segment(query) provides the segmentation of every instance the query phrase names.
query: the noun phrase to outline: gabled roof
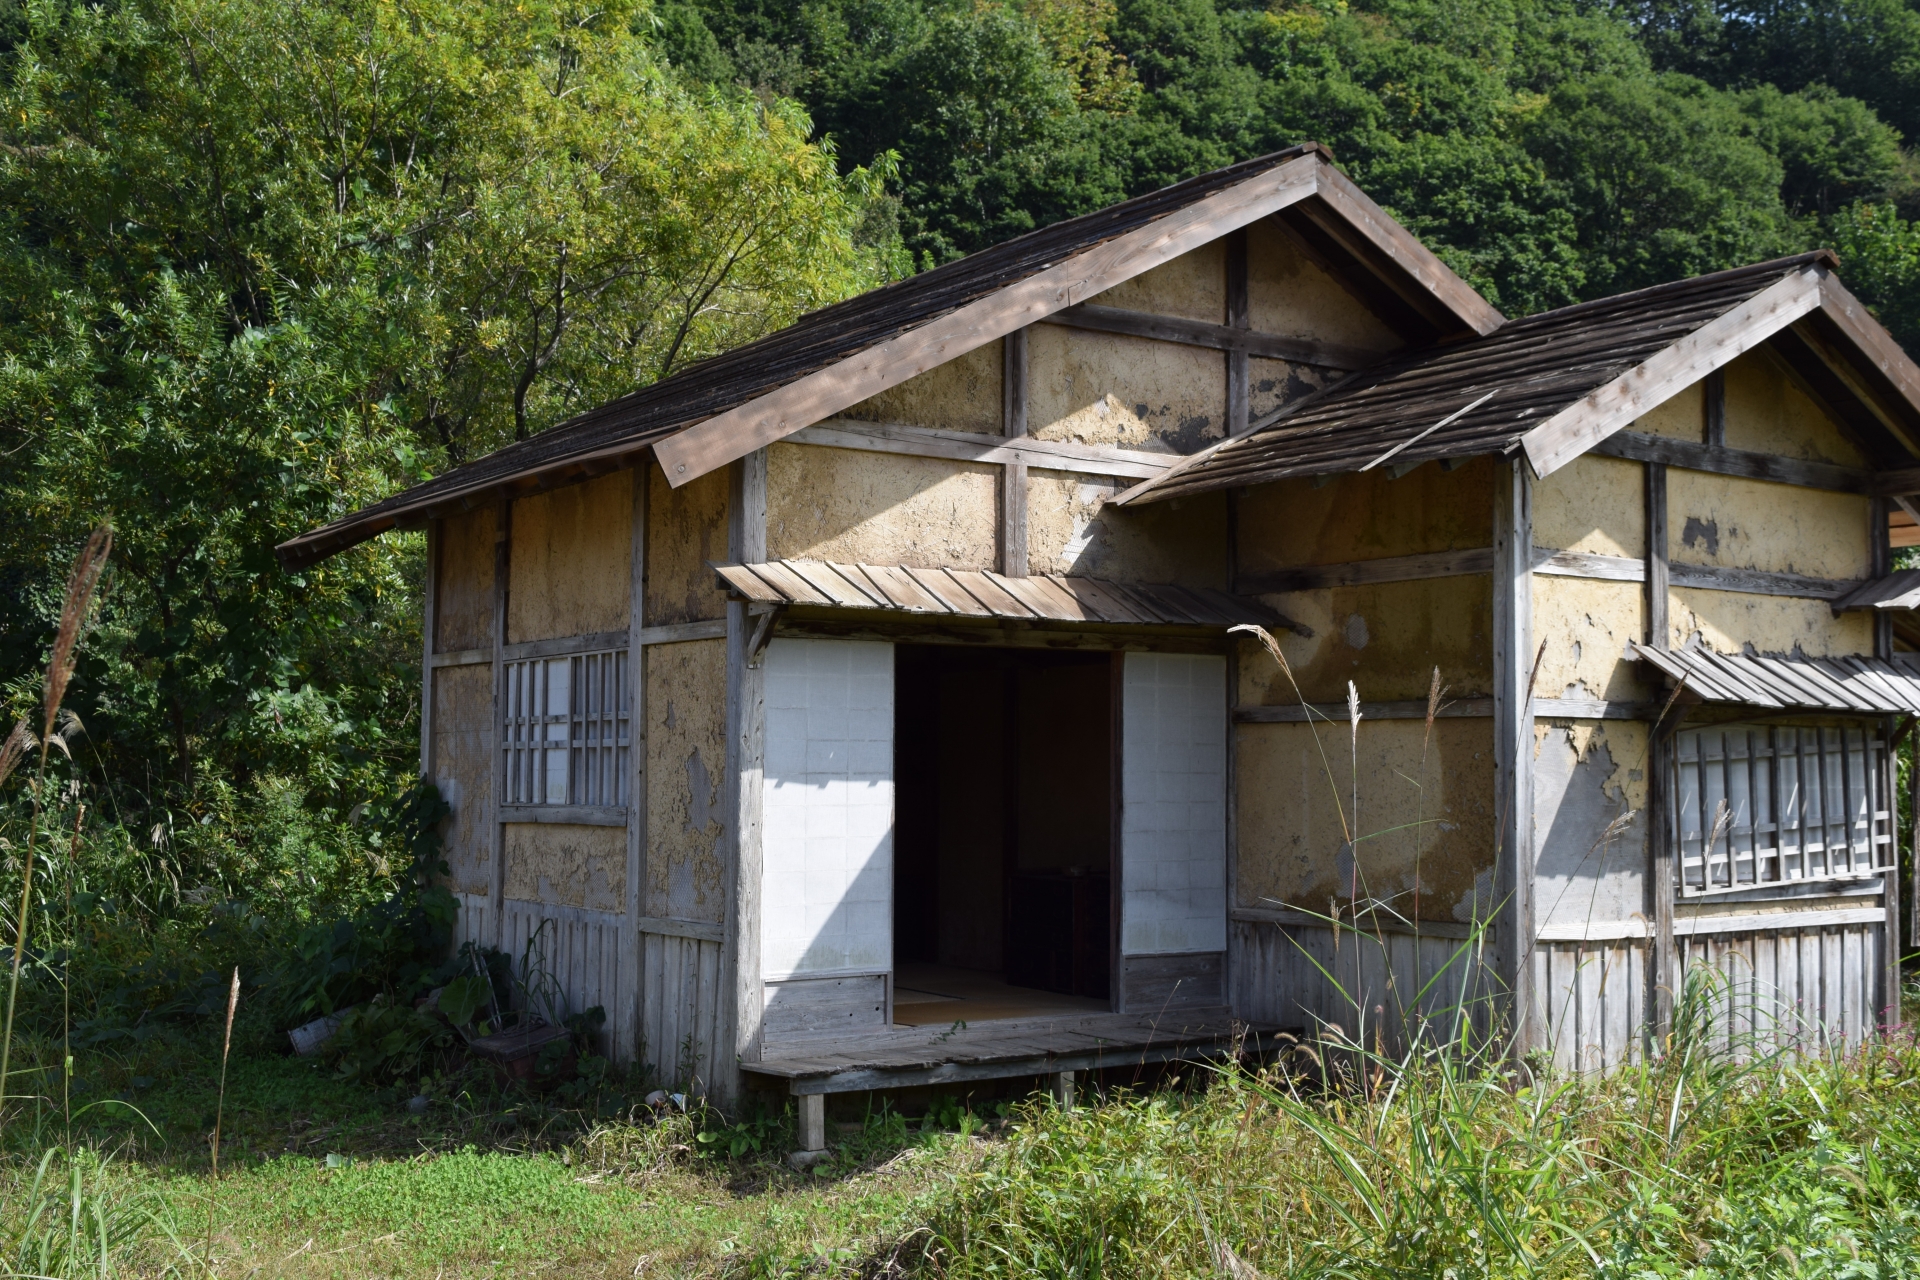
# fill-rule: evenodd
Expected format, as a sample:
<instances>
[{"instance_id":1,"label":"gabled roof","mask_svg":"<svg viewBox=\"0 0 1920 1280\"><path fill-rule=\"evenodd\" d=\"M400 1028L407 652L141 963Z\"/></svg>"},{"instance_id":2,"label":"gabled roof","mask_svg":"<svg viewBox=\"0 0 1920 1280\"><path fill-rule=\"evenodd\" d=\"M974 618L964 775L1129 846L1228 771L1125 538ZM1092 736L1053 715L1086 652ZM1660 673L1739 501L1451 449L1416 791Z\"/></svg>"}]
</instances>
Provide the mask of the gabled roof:
<instances>
[{"instance_id":1,"label":"gabled roof","mask_svg":"<svg viewBox=\"0 0 1920 1280\"><path fill-rule=\"evenodd\" d=\"M1235 436L1119 496L1118 502L1142 502L1305 475L1325 475L1524 450L1537 475L1546 476L1687 386L1769 340L1830 406L1845 414L1883 466L1911 465L1920 427L1920 371L1831 273L1833 255L1820 251L1645 289L1511 321L1486 337L1390 359L1283 408Z\"/></svg>"},{"instance_id":2,"label":"gabled roof","mask_svg":"<svg viewBox=\"0 0 1920 1280\"><path fill-rule=\"evenodd\" d=\"M1308 143L1194 178L1082 217L1064 221L805 316L781 331L688 367L677 374L279 545L282 564L297 569L401 524L414 524L503 496L566 483L632 464L652 450L672 484L679 485L990 341L1079 302L1240 227L1282 211L1292 231L1332 264L1408 341L1419 344L1492 332L1505 318L1355 187L1318 144Z\"/></svg>"}]
</instances>

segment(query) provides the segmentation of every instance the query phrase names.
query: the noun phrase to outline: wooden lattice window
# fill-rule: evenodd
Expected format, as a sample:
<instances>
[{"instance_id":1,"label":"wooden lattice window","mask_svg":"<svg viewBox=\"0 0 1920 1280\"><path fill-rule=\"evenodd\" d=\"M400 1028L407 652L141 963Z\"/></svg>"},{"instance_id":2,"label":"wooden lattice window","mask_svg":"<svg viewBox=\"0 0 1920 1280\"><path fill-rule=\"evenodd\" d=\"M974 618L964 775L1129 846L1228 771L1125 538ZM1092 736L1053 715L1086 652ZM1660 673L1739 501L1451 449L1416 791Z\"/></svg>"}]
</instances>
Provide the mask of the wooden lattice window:
<instances>
[{"instance_id":1,"label":"wooden lattice window","mask_svg":"<svg viewBox=\"0 0 1920 1280\"><path fill-rule=\"evenodd\" d=\"M1871 877L1891 863L1893 852L1884 738L1874 727L1801 727L1730 724L1685 731L1676 735L1676 822L1682 895L1697 896L1771 886Z\"/></svg>"},{"instance_id":2,"label":"wooden lattice window","mask_svg":"<svg viewBox=\"0 0 1920 1280\"><path fill-rule=\"evenodd\" d=\"M509 662L505 668L503 741L504 761L503 803L510 805L544 805L622 806L628 803L629 720L628 655L624 649Z\"/></svg>"}]
</instances>

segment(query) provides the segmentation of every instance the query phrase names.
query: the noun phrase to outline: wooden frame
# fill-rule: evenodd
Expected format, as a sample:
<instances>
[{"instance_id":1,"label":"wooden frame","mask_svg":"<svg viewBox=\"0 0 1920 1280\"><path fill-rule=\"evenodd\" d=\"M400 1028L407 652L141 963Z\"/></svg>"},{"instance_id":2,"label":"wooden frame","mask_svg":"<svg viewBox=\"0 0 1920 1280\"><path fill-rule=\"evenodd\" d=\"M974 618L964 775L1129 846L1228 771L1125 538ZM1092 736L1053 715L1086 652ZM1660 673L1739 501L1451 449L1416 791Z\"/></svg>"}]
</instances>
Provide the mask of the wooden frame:
<instances>
[{"instance_id":1,"label":"wooden frame","mask_svg":"<svg viewBox=\"0 0 1920 1280\"><path fill-rule=\"evenodd\" d=\"M504 655L510 585L512 500L503 498L496 503L492 633L492 696L490 736L494 746L490 768L489 827L491 841L489 890L492 945L499 946L503 939L505 834L500 816L505 786L506 755L499 749L505 703L506 660Z\"/></svg>"},{"instance_id":2,"label":"wooden frame","mask_svg":"<svg viewBox=\"0 0 1920 1280\"><path fill-rule=\"evenodd\" d=\"M1016 456L1001 463L1000 485L998 555L1002 575L1020 578L1028 573L1028 465L1024 456ZM1028 434L1028 393L1029 355L1028 330L1019 328L1003 338L1002 413L1002 436L1009 440L1023 440Z\"/></svg>"},{"instance_id":3,"label":"wooden frame","mask_svg":"<svg viewBox=\"0 0 1920 1280\"><path fill-rule=\"evenodd\" d=\"M648 830L648 747L646 685L648 656L645 644L629 644L629 802L627 808L627 885L622 946L633 985L628 1006L627 1046L634 1062L640 1060L644 992L647 988L644 919L650 876ZM645 599L651 464L642 464L633 470L632 528L630 542L628 638L645 637Z\"/></svg>"},{"instance_id":4,"label":"wooden frame","mask_svg":"<svg viewBox=\"0 0 1920 1280\"><path fill-rule=\"evenodd\" d=\"M999 436L890 423L877 423L835 418L793 433L784 442L998 465L1021 463L1034 468L1122 478L1152 478L1164 474L1181 456L1137 450L1038 439L1010 433Z\"/></svg>"},{"instance_id":5,"label":"wooden frame","mask_svg":"<svg viewBox=\"0 0 1920 1280\"><path fill-rule=\"evenodd\" d=\"M1287 337L1255 331L1245 324L1231 321L1224 325L1082 302L1046 317L1038 323L1220 350L1243 360L1253 356L1345 372L1359 369L1384 359L1388 354L1340 344Z\"/></svg>"},{"instance_id":6,"label":"wooden frame","mask_svg":"<svg viewBox=\"0 0 1920 1280\"><path fill-rule=\"evenodd\" d=\"M1499 971L1510 992L1513 1024L1512 1051L1517 1058L1532 1047L1531 950L1535 938L1531 894L1534 875L1533 838L1533 721L1529 705L1534 662L1531 602L1532 475L1517 456L1501 469L1496 487L1494 522L1494 752L1496 776L1496 820L1495 893L1500 903L1495 935L1499 940Z\"/></svg>"},{"instance_id":7,"label":"wooden frame","mask_svg":"<svg viewBox=\"0 0 1920 1280\"><path fill-rule=\"evenodd\" d=\"M432 779L434 766L433 749L433 693L435 662L435 632L437 624L438 558L441 541L441 527L438 521L429 523L426 532L426 558L423 579L423 657L421 673L420 776L424 779Z\"/></svg>"},{"instance_id":8,"label":"wooden frame","mask_svg":"<svg viewBox=\"0 0 1920 1280\"><path fill-rule=\"evenodd\" d=\"M764 743L764 670L748 663L754 625L745 599L727 600L726 778L723 805L731 818L725 872L727 912L720 969L722 985L718 1052L734 1054L734 1061L709 1064L715 1092L725 1102L737 1096L741 1087L736 1062L757 1060L763 1051L762 1029L761 916L763 873L761 826ZM767 453L762 448L736 460L730 484L728 554L735 563L764 561L766 554Z\"/></svg>"}]
</instances>

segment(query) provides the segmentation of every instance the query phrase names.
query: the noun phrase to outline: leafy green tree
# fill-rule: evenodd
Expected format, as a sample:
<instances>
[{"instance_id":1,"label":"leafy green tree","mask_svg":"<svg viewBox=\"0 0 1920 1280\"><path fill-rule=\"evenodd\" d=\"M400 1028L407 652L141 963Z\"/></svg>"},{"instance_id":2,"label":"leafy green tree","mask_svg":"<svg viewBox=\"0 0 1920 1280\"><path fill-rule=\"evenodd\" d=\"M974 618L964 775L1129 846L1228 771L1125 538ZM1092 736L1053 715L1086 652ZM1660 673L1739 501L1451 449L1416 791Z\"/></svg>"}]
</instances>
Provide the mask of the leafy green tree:
<instances>
[{"instance_id":1,"label":"leafy green tree","mask_svg":"<svg viewBox=\"0 0 1920 1280\"><path fill-rule=\"evenodd\" d=\"M77 535L101 519L117 529L103 628L69 699L80 719L72 741L144 857L176 891L203 880L296 897L348 873L364 844L346 818L409 771L417 725L419 541L391 537L290 576L274 562L273 544L445 466L533 432L906 269L896 244L874 231L878 176L857 167L843 177L798 106L685 83L650 53L643 11L549 0L424 3L402 10L370 0L137 0L108 8L61 2L31 6L0 70L0 489L16 523L0 549L0 577L33 606L0 618L0 647L15 696L29 698L61 565Z\"/></svg>"}]
</instances>

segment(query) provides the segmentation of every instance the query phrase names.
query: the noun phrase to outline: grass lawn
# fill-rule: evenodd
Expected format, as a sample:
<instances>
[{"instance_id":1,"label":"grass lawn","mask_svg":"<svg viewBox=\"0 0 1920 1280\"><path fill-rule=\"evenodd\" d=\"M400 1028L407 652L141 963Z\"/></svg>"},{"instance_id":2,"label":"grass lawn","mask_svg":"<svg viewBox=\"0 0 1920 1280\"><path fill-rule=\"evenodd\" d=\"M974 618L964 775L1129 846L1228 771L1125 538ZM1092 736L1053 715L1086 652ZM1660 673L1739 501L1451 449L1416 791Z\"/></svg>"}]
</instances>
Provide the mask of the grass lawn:
<instances>
[{"instance_id":1,"label":"grass lawn","mask_svg":"<svg viewBox=\"0 0 1920 1280\"><path fill-rule=\"evenodd\" d=\"M675 1112L659 1123L613 1085L549 1098L445 1083L424 1115L410 1113L404 1097L336 1079L302 1061L254 1052L234 1060L223 1118L223 1179L210 1179L205 1144L217 1100L217 1061L158 1043L88 1061L83 1097L134 1100L84 1112L73 1140L111 1157L96 1173L82 1161L82 1202L122 1225L150 1209L172 1234L127 1228L106 1274L339 1277L821 1275L1299 1277L1607 1277L1625 1280L1738 1277L1920 1278L1920 1050L1904 1035L1845 1052L1731 1063L1679 1045L1655 1064L1602 1079L1540 1079L1451 1052L1388 1071L1353 1049L1324 1056L1335 1087L1274 1073L1192 1071L1176 1085L1062 1112L1036 1100L983 1123L949 1102L925 1122L884 1108L836 1126L837 1157L817 1173L795 1174L780 1161L792 1138L771 1113L732 1127ZM38 1128L16 1119L0 1175L0 1224L14 1273L78 1274L83 1268L21 1258L34 1206L71 1207L28 1191L38 1156L65 1136L45 1112Z\"/></svg>"}]
</instances>

